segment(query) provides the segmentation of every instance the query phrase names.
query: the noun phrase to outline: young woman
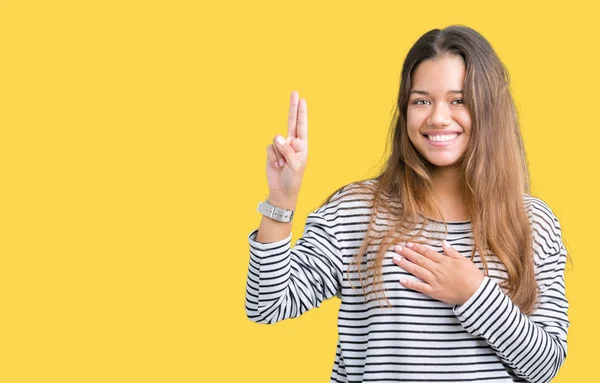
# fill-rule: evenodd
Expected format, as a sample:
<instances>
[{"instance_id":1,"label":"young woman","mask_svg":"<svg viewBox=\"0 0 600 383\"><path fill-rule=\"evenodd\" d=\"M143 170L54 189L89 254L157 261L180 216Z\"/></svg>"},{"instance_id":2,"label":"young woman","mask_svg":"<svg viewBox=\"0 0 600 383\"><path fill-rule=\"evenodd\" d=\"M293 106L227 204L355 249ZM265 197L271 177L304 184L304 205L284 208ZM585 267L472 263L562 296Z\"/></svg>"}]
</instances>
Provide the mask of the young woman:
<instances>
[{"instance_id":1,"label":"young woman","mask_svg":"<svg viewBox=\"0 0 600 383\"><path fill-rule=\"evenodd\" d=\"M567 256L557 217L542 200L530 195L526 158L506 69L486 39L469 27L455 25L426 32L410 50L404 62L396 112L390 133L393 149L381 174L374 178L358 181L336 190L323 204L309 215L302 235L292 249L290 215L295 207L307 158L307 103L292 92L287 141L280 136L267 149L267 175L270 195L258 208L264 215L258 228L249 234L250 255L245 305L248 318L258 323L273 323L298 316L336 295L341 301L338 322L339 335L331 382L474 382L550 382L563 363L567 353L568 303L565 295L564 272Z\"/></svg>"}]
</instances>

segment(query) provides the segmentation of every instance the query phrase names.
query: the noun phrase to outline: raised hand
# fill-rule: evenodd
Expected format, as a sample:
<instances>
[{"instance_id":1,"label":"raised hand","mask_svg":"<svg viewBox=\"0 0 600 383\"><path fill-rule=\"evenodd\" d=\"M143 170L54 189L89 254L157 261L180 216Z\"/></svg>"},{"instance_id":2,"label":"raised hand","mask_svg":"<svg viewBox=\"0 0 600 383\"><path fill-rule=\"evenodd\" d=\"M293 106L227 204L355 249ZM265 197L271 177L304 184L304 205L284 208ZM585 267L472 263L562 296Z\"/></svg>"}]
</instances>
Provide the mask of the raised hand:
<instances>
[{"instance_id":1,"label":"raised hand","mask_svg":"<svg viewBox=\"0 0 600 383\"><path fill-rule=\"evenodd\" d=\"M273 143L267 146L267 161L266 168L270 200L287 202L294 204L298 197L307 160L308 142L307 105L305 99L299 99L299 92L293 91L291 95L288 122L288 137L286 139L279 135L275 136ZM281 144L277 141L281 140Z\"/></svg>"}]
</instances>

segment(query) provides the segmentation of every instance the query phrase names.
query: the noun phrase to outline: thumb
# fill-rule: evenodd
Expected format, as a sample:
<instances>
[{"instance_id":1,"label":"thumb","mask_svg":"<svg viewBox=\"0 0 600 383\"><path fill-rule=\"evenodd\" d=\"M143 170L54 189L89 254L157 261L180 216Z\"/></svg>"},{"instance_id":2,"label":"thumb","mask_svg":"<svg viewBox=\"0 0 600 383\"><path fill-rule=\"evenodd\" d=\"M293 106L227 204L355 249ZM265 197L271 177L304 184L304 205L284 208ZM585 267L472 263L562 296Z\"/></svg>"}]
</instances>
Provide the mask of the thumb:
<instances>
[{"instance_id":1,"label":"thumb","mask_svg":"<svg viewBox=\"0 0 600 383\"><path fill-rule=\"evenodd\" d=\"M462 255L445 240L442 241L442 246L445 254L452 258L464 258Z\"/></svg>"},{"instance_id":2,"label":"thumb","mask_svg":"<svg viewBox=\"0 0 600 383\"><path fill-rule=\"evenodd\" d=\"M300 164L296 157L296 154L294 150L290 145L287 140L282 137L283 136L279 136L275 138L275 143L279 152L285 157L285 161L292 170L298 170L301 165Z\"/></svg>"}]
</instances>

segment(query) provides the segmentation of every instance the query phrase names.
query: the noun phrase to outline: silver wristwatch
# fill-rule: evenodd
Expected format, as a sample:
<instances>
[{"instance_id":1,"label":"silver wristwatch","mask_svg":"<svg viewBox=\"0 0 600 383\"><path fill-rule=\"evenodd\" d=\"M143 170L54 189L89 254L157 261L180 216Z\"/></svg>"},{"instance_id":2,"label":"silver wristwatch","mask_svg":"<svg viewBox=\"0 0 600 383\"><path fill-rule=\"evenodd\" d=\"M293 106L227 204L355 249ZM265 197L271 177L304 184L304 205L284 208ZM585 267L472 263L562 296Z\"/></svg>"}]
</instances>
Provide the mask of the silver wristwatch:
<instances>
[{"instance_id":1,"label":"silver wristwatch","mask_svg":"<svg viewBox=\"0 0 600 383\"><path fill-rule=\"evenodd\" d=\"M284 209L276 207L270 204L266 198L265 201L258 202L257 211L268 217L281 222L291 222L294 214L294 210Z\"/></svg>"}]
</instances>

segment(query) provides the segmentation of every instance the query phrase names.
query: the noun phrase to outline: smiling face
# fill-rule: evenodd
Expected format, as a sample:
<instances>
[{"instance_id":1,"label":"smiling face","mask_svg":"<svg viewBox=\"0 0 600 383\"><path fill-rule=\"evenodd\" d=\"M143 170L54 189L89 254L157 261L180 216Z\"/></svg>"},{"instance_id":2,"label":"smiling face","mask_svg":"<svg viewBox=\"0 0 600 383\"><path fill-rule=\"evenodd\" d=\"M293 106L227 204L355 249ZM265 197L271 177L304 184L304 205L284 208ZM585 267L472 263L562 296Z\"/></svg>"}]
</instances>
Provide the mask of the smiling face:
<instances>
[{"instance_id":1,"label":"smiling face","mask_svg":"<svg viewBox=\"0 0 600 383\"><path fill-rule=\"evenodd\" d=\"M464 101L462 92L465 73L465 66L463 61L460 57L452 56L444 56L434 59L426 60L420 63L412 74L412 83L407 110L407 125L409 137L413 145L422 156L433 165L437 167L452 167L458 165L458 161L466 151L471 137L471 118L469 110Z\"/></svg>"}]
</instances>

